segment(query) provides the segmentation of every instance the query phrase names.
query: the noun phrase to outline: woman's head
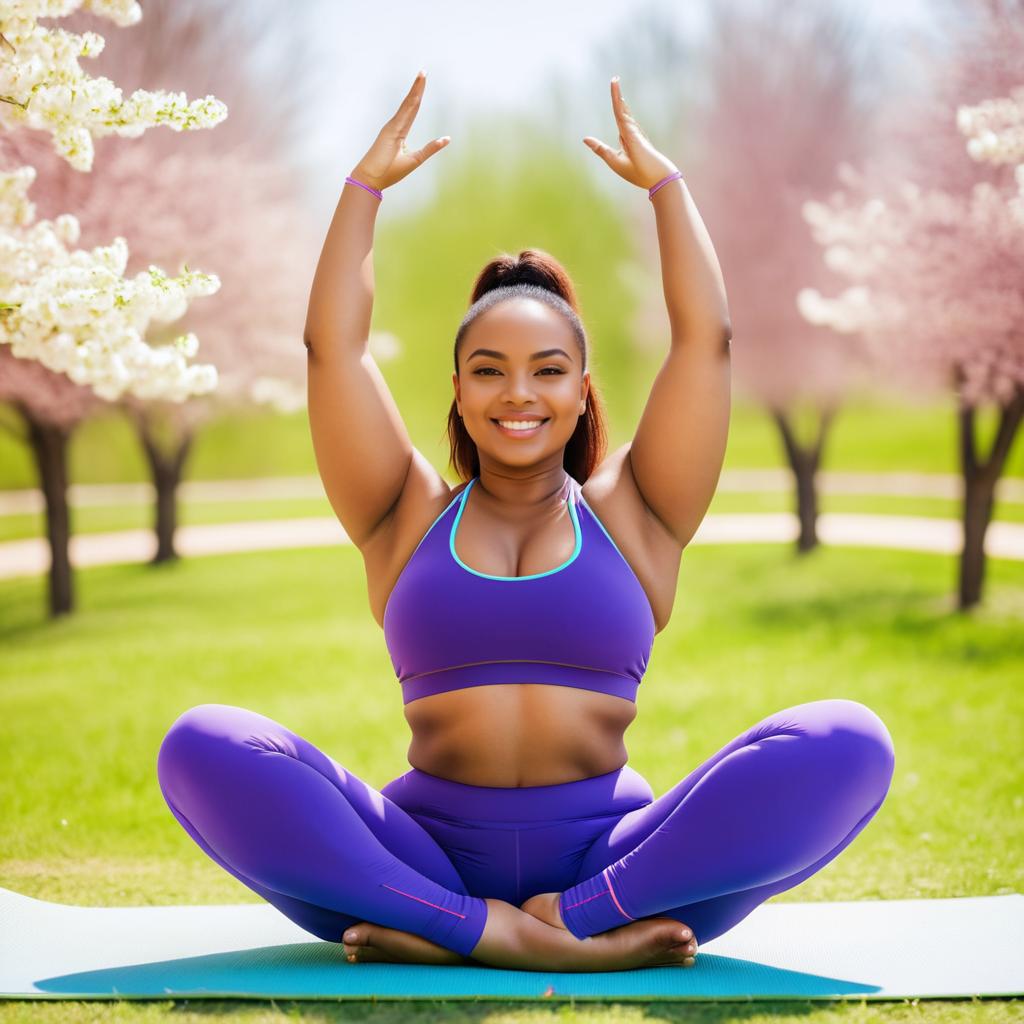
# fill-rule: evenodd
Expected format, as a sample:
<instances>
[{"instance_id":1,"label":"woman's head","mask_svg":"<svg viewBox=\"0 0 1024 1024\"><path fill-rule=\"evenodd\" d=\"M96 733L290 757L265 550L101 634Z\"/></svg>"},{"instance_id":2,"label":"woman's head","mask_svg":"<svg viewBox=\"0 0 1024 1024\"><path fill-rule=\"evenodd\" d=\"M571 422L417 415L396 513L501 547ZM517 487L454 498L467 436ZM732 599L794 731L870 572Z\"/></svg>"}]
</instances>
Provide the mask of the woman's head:
<instances>
[{"instance_id":1,"label":"woman's head","mask_svg":"<svg viewBox=\"0 0 1024 1024\"><path fill-rule=\"evenodd\" d=\"M549 253L528 248L517 255L504 254L488 263L476 280L470 298L471 305L457 331L454 348L454 398L447 419L452 464L462 480L480 474L481 460L506 467L542 466L554 460L582 484L604 456L607 444L603 404L590 378L588 340L579 316L575 290L565 270ZM497 423L497 419L535 417L545 421L532 437L509 436Z\"/></svg>"}]
</instances>

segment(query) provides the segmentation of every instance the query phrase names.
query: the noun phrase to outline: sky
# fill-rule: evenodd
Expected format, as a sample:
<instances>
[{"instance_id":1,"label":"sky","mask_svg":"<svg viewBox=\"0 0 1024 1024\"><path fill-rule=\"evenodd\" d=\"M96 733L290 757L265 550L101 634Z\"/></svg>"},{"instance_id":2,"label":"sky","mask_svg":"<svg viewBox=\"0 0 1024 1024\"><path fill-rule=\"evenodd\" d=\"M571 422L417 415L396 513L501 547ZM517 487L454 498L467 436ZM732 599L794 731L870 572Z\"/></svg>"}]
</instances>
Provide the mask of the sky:
<instances>
[{"instance_id":1,"label":"sky","mask_svg":"<svg viewBox=\"0 0 1024 1024\"><path fill-rule=\"evenodd\" d=\"M339 0L307 0L288 9L305 17L313 40L311 121L301 152L311 171L311 202L318 215L329 219L346 176L370 146L384 123L394 114L421 68L427 75L425 94L408 143L414 149L441 135L451 134L453 147L465 136L459 134L468 117L486 115L498 126L507 111L549 120L556 82L577 100L582 90L593 96L593 108L573 115L580 139L589 133L612 143L616 136L607 89L612 74L622 74L623 93L630 99L630 83L615 59L617 45L640 15L652 9L685 35L700 34L706 3L694 0L519 0L515 5L486 3L481 0L402 0L381 4ZM883 34L906 25L929 29L937 0L813 0L855 7ZM394 210L430 193L432 175L443 173L443 152L398 184L386 197ZM654 96L638 106L649 111L657 103ZM643 125L636 101L631 106Z\"/></svg>"}]
</instances>

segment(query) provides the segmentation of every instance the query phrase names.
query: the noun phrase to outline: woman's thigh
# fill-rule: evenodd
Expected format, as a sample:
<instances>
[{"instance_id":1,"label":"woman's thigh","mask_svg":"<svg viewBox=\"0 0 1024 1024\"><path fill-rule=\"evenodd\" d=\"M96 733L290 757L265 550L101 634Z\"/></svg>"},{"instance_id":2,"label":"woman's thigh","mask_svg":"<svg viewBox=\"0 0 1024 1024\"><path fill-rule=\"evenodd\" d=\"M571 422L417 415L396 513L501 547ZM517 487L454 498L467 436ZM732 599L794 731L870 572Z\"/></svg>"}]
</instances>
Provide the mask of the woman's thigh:
<instances>
[{"instance_id":1,"label":"woman's thigh","mask_svg":"<svg viewBox=\"0 0 1024 1024\"><path fill-rule=\"evenodd\" d=\"M332 880L352 882L356 872L364 872L367 886L386 876L395 859L453 893L466 894L466 888L447 854L404 810L309 741L277 721L246 708L207 703L184 711L165 736L157 760L159 786L172 814L202 850L229 873L310 932L337 942L347 925L366 918L329 904L339 897L331 888ZM299 898L300 891L318 898Z\"/></svg>"},{"instance_id":2,"label":"woman's thigh","mask_svg":"<svg viewBox=\"0 0 1024 1024\"><path fill-rule=\"evenodd\" d=\"M664 892L665 899L656 913L677 917L692 928L699 941L706 941L733 926L760 903L808 878L842 851L876 813L890 786L894 762L892 740L884 724L872 710L855 701L837 699L809 702L775 712L741 733L649 805L626 813L590 846L580 868L579 879L590 879L609 867L618 887L628 892L635 904L656 902L655 892ZM687 899L673 902L682 893ZM644 905L643 916L652 916Z\"/></svg>"}]
</instances>

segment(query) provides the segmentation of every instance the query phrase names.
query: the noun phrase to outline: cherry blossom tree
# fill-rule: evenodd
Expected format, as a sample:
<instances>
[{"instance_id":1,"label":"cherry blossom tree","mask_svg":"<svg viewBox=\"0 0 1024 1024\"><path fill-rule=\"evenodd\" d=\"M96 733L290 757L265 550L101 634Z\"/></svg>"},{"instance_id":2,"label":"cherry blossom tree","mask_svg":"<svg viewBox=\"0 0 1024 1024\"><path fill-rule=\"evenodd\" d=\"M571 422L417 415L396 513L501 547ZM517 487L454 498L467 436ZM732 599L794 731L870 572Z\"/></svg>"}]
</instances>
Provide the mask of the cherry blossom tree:
<instances>
[{"instance_id":1,"label":"cherry blossom tree","mask_svg":"<svg viewBox=\"0 0 1024 1024\"><path fill-rule=\"evenodd\" d=\"M285 89L281 69L264 60L265 79L248 93L236 70L224 76L233 85L232 118L212 134L198 133L174 142L155 134L141 140L102 139L97 146L97 173L83 175L58 156L43 132L0 133L0 157L5 165L30 164L38 168L39 205L43 209L76 209L82 237L100 240L116 232L131 236L134 261L173 264L188 258L228 268L218 295L190 308L185 321L150 322L145 337L155 351L184 324L203 335L204 353L217 361L217 392L194 394L188 402L124 392L119 402L137 423L157 489L158 555L173 550L174 494L196 424L228 406L261 401L287 410L295 406L297 376L304 378L305 358L300 339L306 292L316 258L308 227L296 207L294 176L280 164L279 149L300 123L294 108L304 99L300 88ZM67 448L73 429L88 416L112 409L112 403L35 360L14 358L6 346L0 346L0 402L6 401L20 424L0 415L0 424L30 445L46 500L48 536L51 550L50 613L60 614L73 609L72 573L68 557ZM151 25L142 40L126 31L103 56L120 81L140 83L150 75L172 78L178 65L189 72L186 53L214 68L225 63L214 58L231 45L253 53L258 45L241 30L259 35L266 26L228 20L212 0L201 5L204 18L196 17L193 4L148 4L147 17L132 33ZM167 420L175 432L169 447L163 442ZM264 100L274 92L285 98L273 105ZM193 145L216 137L218 145ZM77 13L78 28L88 17Z\"/></svg>"},{"instance_id":2,"label":"cherry blossom tree","mask_svg":"<svg viewBox=\"0 0 1024 1024\"><path fill-rule=\"evenodd\" d=\"M38 223L28 191L36 175L31 165L0 172L0 339L17 357L35 359L110 398L128 391L147 397L159 395L175 400L214 389L217 377L211 366L187 367L186 359L196 354L198 339L184 335L156 351L141 340L148 323L178 319L193 296L212 294L220 286L215 276L186 268L174 279L153 265L130 280L123 277L128 254L123 237L89 251L68 249L78 240L79 224L69 212ZM92 169L94 139L109 135L134 137L159 124L179 132L215 126L228 115L223 103L211 96L188 103L184 95L138 90L126 99L112 80L87 76L77 61L101 53L105 40L96 32L77 33L38 24L40 18L63 18L82 7L123 27L139 21L142 9L135 0L0 0L0 129L39 130L50 134L55 152L81 173Z\"/></svg>"},{"instance_id":3,"label":"cherry blossom tree","mask_svg":"<svg viewBox=\"0 0 1024 1024\"><path fill-rule=\"evenodd\" d=\"M963 545L959 561L958 608L964 611L981 601L985 568L984 537L992 515L995 488L1024 415L1024 170L1021 166L1024 128L1024 0L987 0L971 7L943 48L932 55L927 94L893 110L891 157L870 162L861 170L845 164L838 173L845 190L834 191L825 202L808 201L804 213L824 251L825 261L850 284L835 299L810 286L798 293L799 309L808 321L861 339L884 374L909 389L944 387L956 393L963 494ZM989 452L980 454L977 413L985 406L996 408L999 422Z\"/></svg>"},{"instance_id":4,"label":"cherry blossom tree","mask_svg":"<svg viewBox=\"0 0 1024 1024\"><path fill-rule=\"evenodd\" d=\"M297 75L308 41L297 18L238 18L236 6L227 0L164 0L147 8L147 18L108 46L100 66L109 75L132 86L178 84L193 92L214 91L228 103L232 116L214 133L196 134L179 144L166 136L152 136L137 144L105 139L102 152L106 173L91 183L56 169L53 204L72 203L85 229L97 237L131 232L133 255L142 262L175 263L186 256L217 268L221 289L205 303L192 305L179 324L202 337L204 358L211 360L219 374L217 391L181 403L124 396L120 404L136 426L155 489L156 563L175 558L176 492L199 429L213 418L261 404L289 412L305 404L306 352L302 337L309 282L315 269L319 238L304 200L303 180L292 154L304 121L309 81ZM268 37L275 41L274 53L259 60L222 60L223 53L240 48L252 55ZM161 334L151 332L150 343L159 343Z\"/></svg>"},{"instance_id":5,"label":"cherry blossom tree","mask_svg":"<svg viewBox=\"0 0 1024 1024\"><path fill-rule=\"evenodd\" d=\"M862 156L873 145L873 118L878 96L862 83L881 77L871 38L852 12L830 4L793 5L783 0L741 3L724 1L711 7L708 37L699 49L701 86L693 99L693 116L680 121L679 162L716 247L727 288L733 336L732 355L736 386L766 408L779 431L781 447L793 472L799 529L795 550L805 552L815 548L818 507L816 480L829 428L850 391L864 383L866 360L845 340L801 317L793 301L797 290L812 280L824 288L840 281L821 262L819 249L801 216L801 204L832 182L837 162ZM664 313L657 267L649 266L642 275L649 283L633 328L639 337L661 337ZM647 238L640 251L657 253L655 227L647 210L639 210L638 231Z\"/></svg>"},{"instance_id":6,"label":"cherry blossom tree","mask_svg":"<svg viewBox=\"0 0 1024 1024\"><path fill-rule=\"evenodd\" d=\"M179 331L183 325L203 338L203 354L218 369L217 391L181 403L124 396L118 404L134 423L151 472L156 498L157 562L175 557L173 539L177 520L175 495L199 429L213 418L262 404L287 412L305 405L305 350L301 340L308 289L316 258L315 235L291 173L238 147L224 153L196 151L163 156L141 143L107 155L107 172L75 201L84 229L99 235L128 229L126 211L145 211L132 230L132 251L142 261L171 262L187 251L205 263L220 267L221 290L164 330ZM189 187L198 174L204 184L200 191ZM159 344L161 336L151 331L147 340Z\"/></svg>"}]
</instances>

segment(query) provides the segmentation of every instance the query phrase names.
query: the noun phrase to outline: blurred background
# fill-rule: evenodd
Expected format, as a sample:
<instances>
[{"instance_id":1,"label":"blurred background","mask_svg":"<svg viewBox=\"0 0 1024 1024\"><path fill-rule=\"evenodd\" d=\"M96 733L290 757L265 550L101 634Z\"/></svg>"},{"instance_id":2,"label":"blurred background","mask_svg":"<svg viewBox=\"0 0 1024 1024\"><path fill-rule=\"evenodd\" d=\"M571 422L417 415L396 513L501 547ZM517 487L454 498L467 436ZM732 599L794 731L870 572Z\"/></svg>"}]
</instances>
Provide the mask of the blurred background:
<instances>
[{"instance_id":1,"label":"blurred background","mask_svg":"<svg viewBox=\"0 0 1024 1024\"><path fill-rule=\"evenodd\" d=\"M0 852L0 884L57 898L233 900L246 893L187 849L156 794L153 762L160 736L184 707L213 700L256 707L329 748L376 786L405 769L398 691L379 630L369 614L362 559L340 532L318 478L305 406L304 319L313 270L343 182L423 69L427 86L409 148L449 134L450 145L385 194L374 239L375 297L370 345L416 445L453 484L445 433L454 336L478 270L497 253L535 246L553 253L573 276L593 350L592 372L608 403L611 450L630 440L669 342L653 211L645 194L616 176L581 140L586 134L617 143L608 84L613 74L650 140L681 169L723 266L732 323L733 412L725 467L706 521L684 556L673 622L659 637L631 738L632 759L660 792L733 735L779 706L835 695L864 700L889 723L897 748L896 798L858 847L800 888L836 898L1013 892L1020 887L1020 684L1024 676L1024 195L1024 5L1018 0L715 0L710 2L420 3L150 1L140 24L122 29L79 11L64 26L97 30L108 43L88 69L121 85L218 96L230 117L210 131L98 139L91 175L64 167L41 132L0 133L3 167L33 164L39 217L75 212L86 246L125 236L133 269L188 264L220 275L222 290L192 303L185 324L221 377L217 392L180 403L104 399L0 345L0 761L0 798L23 825ZM29 801L17 778L32 763L37 800ZM35 764L40 744L70 757Z\"/></svg>"},{"instance_id":2,"label":"blurred background","mask_svg":"<svg viewBox=\"0 0 1024 1024\"><path fill-rule=\"evenodd\" d=\"M201 359L219 368L217 393L180 403L103 401L63 376L0 353L0 541L40 541L1 549L11 572L36 573L51 561L51 611L69 611L75 601L68 542L83 535L154 529L130 550L163 561L181 555L180 525L331 515L318 480L308 431L302 327L312 274L342 183L423 68L428 82L410 146L448 133L453 143L389 192L377 221L372 349L417 445L451 479L443 420L451 394L450 349L475 273L492 255L538 245L562 260L576 281L594 348L594 371L610 408L611 449L630 439L669 341L654 222L649 205L581 142L587 133L615 142L608 83L614 73L652 142L681 167L723 265L733 324L734 412L723 478L712 512L781 514L748 527L792 537L801 553L821 543L822 512L924 515L963 523L961 606L981 601L986 543L1002 546L1006 533L985 534L991 520L1021 522L1023 454L1016 439L1022 372L1019 277L992 278L993 260L1020 268L1020 240L985 238L984 251L963 262L984 226L969 206L975 183L1003 184L1002 206L987 215L1011 218L1014 166L971 159L956 109L1008 94L1021 74L1020 5L1009 0L923 0L820 3L795 9L780 2L522 4L514 17L468 4L401 5L401 32L386 30L377 12L349 3L247 4L211 2L150 3L140 24L118 30L81 11L66 26L105 31L106 49L89 67L122 85L212 94L228 103L229 118L212 131L98 139L95 174L71 172L39 132L6 133L5 161L31 160L39 173L33 192L41 217L75 211L88 245L126 236L133 269L187 262L220 275L224 286L171 327L198 333ZM857 309L849 290L867 284L879 310L891 296L914 296L919 306L897 326L879 320L838 329ZM898 205L906 252L865 266L884 236L860 211L888 196ZM897 192L908 182L959 207L961 237ZM815 227L804 211L831 202L827 223ZM948 239L951 259L937 266L937 235ZM948 552L957 542L948 524L940 542ZM870 520L842 528L872 532ZM975 462L962 461L970 439Z\"/></svg>"}]
</instances>

